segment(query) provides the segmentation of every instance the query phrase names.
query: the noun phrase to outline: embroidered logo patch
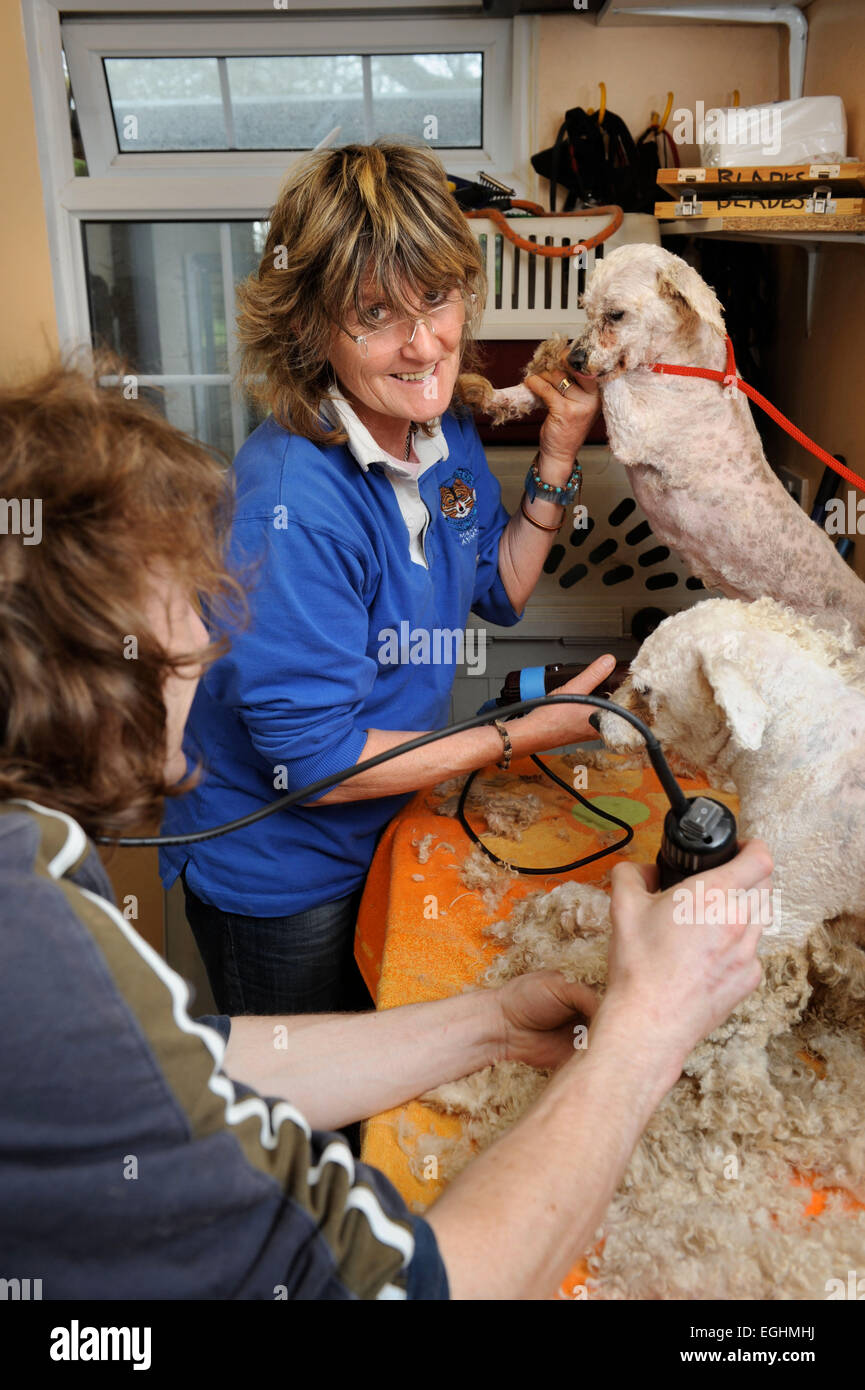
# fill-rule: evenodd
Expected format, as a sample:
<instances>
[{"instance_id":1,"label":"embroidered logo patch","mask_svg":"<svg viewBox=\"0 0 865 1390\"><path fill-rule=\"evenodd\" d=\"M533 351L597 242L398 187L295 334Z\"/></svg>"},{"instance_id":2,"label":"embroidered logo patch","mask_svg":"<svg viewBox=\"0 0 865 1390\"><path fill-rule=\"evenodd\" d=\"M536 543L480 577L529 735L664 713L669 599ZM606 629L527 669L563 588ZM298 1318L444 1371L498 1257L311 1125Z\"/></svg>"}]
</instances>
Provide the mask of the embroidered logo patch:
<instances>
[{"instance_id":1,"label":"embroidered logo patch","mask_svg":"<svg viewBox=\"0 0 865 1390\"><path fill-rule=\"evenodd\" d=\"M478 532L476 504L477 500L473 473L464 468L458 468L440 487L441 512L450 526L456 531L461 544L467 545L477 537Z\"/></svg>"}]
</instances>

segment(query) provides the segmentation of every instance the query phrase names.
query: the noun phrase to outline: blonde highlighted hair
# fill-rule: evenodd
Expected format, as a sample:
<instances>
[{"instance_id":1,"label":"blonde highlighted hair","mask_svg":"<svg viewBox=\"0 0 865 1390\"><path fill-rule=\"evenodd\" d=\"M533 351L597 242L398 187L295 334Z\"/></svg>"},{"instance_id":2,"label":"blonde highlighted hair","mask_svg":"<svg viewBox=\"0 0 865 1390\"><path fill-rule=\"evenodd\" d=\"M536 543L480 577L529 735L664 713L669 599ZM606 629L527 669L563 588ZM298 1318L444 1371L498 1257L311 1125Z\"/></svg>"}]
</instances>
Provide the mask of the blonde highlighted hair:
<instances>
[{"instance_id":1,"label":"blonde highlighted hair","mask_svg":"<svg viewBox=\"0 0 865 1390\"><path fill-rule=\"evenodd\" d=\"M335 378L328 356L334 327L344 328L351 315L364 327L378 326L363 304L362 290L368 275L384 302L409 317L413 309L404 296L459 287L478 296L468 312L461 339L461 366L471 371L480 364L473 332L485 302L486 282L479 248L449 189L441 162L429 149L381 139L370 145L352 145L312 152L293 169L271 214L269 234L258 271L238 287L238 339L242 346L241 379L250 394L269 409L282 427L324 446L346 442L344 430L325 427L319 418L320 405ZM463 400L458 382L454 395L458 403Z\"/></svg>"}]
</instances>

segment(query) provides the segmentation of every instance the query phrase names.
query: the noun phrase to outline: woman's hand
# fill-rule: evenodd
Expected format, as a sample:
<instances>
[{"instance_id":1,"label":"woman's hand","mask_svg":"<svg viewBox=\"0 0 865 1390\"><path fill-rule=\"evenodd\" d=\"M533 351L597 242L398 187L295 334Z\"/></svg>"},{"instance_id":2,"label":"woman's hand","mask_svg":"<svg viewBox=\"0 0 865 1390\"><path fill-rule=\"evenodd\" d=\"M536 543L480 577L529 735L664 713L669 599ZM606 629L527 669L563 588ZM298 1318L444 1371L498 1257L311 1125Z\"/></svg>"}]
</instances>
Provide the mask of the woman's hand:
<instances>
[{"instance_id":1,"label":"woman's hand","mask_svg":"<svg viewBox=\"0 0 865 1390\"><path fill-rule=\"evenodd\" d=\"M753 839L730 862L701 874L705 901L713 890L722 890L726 921L719 925L699 924L697 913L678 910L688 905L687 893L694 908L697 876L658 894L656 866L619 864L613 869L611 903L612 930L607 994L597 1017L598 1038L611 1027L631 1039L634 1051L645 1050L658 1058L658 1075L667 1088L674 1084L689 1053L697 1043L713 1031L758 984L762 975L756 952L765 921L759 921L762 907L770 902L772 859L765 843Z\"/></svg>"},{"instance_id":2,"label":"woman's hand","mask_svg":"<svg viewBox=\"0 0 865 1390\"><path fill-rule=\"evenodd\" d=\"M585 705L544 706L507 723L515 757L560 747L576 742L597 740L599 734L587 723L595 708ZM616 658L607 654L598 658L576 677L551 693L556 695L575 694L589 694L605 681L615 668Z\"/></svg>"},{"instance_id":3,"label":"woman's hand","mask_svg":"<svg viewBox=\"0 0 865 1390\"><path fill-rule=\"evenodd\" d=\"M575 1033L575 1026L585 1028L597 1010L599 1001L594 991L581 983L569 983L559 971L540 971L509 981L496 991L502 1015L503 1045L501 1060L518 1061L540 1068L555 1069L572 1057L579 1039Z\"/></svg>"},{"instance_id":4,"label":"woman's hand","mask_svg":"<svg viewBox=\"0 0 865 1390\"><path fill-rule=\"evenodd\" d=\"M584 377L578 382L574 380L565 395L557 387L565 379L571 376L571 372L563 369L559 372L546 372L525 378L525 385L544 402L549 411L540 429L540 454L539 469L542 480L556 486L563 486L570 476L576 456L600 407L599 384L592 378Z\"/></svg>"}]
</instances>

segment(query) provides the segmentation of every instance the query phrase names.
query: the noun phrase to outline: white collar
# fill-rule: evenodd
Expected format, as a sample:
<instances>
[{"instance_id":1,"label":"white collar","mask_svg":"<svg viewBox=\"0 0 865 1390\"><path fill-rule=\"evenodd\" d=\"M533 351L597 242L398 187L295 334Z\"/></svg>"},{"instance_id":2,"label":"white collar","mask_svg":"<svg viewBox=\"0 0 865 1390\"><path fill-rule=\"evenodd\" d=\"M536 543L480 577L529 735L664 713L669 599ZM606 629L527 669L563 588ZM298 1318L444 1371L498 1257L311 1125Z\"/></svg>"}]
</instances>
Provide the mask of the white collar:
<instances>
[{"instance_id":1,"label":"white collar","mask_svg":"<svg viewBox=\"0 0 865 1390\"><path fill-rule=\"evenodd\" d=\"M350 403L332 386L323 404L336 419L348 435L348 448L365 474L372 463L379 463L395 472L397 468L358 417ZM419 470L398 470L417 477L436 463L449 457L449 448L438 419L434 435L428 436L419 428L414 437L414 448L421 465Z\"/></svg>"}]
</instances>

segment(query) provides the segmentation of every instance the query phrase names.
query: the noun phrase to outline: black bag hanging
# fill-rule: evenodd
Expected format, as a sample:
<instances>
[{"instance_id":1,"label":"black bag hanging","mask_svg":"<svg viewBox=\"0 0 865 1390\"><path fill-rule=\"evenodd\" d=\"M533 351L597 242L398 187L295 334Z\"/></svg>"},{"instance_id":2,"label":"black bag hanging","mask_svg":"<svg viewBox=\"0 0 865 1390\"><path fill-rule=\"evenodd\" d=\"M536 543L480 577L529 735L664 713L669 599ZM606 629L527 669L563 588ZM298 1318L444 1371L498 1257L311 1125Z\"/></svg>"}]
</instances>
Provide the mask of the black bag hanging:
<instances>
[{"instance_id":1,"label":"black bag hanging","mask_svg":"<svg viewBox=\"0 0 865 1390\"><path fill-rule=\"evenodd\" d=\"M680 163L678 151L668 131L655 119L642 133L636 141L636 156L640 206L635 210L654 213L654 205L657 200L657 176L661 167L678 167Z\"/></svg>"},{"instance_id":2,"label":"black bag hanging","mask_svg":"<svg viewBox=\"0 0 865 1390\"><path fill-rule=\"evenodd\" d=\"M563 211L571 211L578 203L582 206L614 204L629 212L645 210L648 197L647 176L639 158L634 141L623 119L607 108L601 120L578 107L567 111L553 146L531 157L532 168L550 182L550 210L555 212L559 182L567 191Z\"/></svg>"},{"instance_id":3,"label":"black bag hanging","mask_svg":"<svg viewBox=\"0 0 865 1390\"><path fill-rule=\"evenodd\" d=\"M532 156L531 163L536 172L550 182L550 211L556 212L558 184L562 184L567 193L562 211L571 212L578 201L581 205L593 202L603 203L605 199L594 197L604 159L604 143L597 120L587 114L582 107L567 110L553 146Z\"/></svg>"},{"instance_id":4,"label":"black bag hanging","mask_svg":"<svg viewBox=\"0 0 865 1390\"><path fill-rule=\"evenodd\" d=\"M606 203L617 204L627 212L640 211L643 194L640 184L636 147L633 139L623 119L608 109L605 113L600 126L604 143L603 188L604 196L598 200Z\"/></svg>"}]
</instances>

